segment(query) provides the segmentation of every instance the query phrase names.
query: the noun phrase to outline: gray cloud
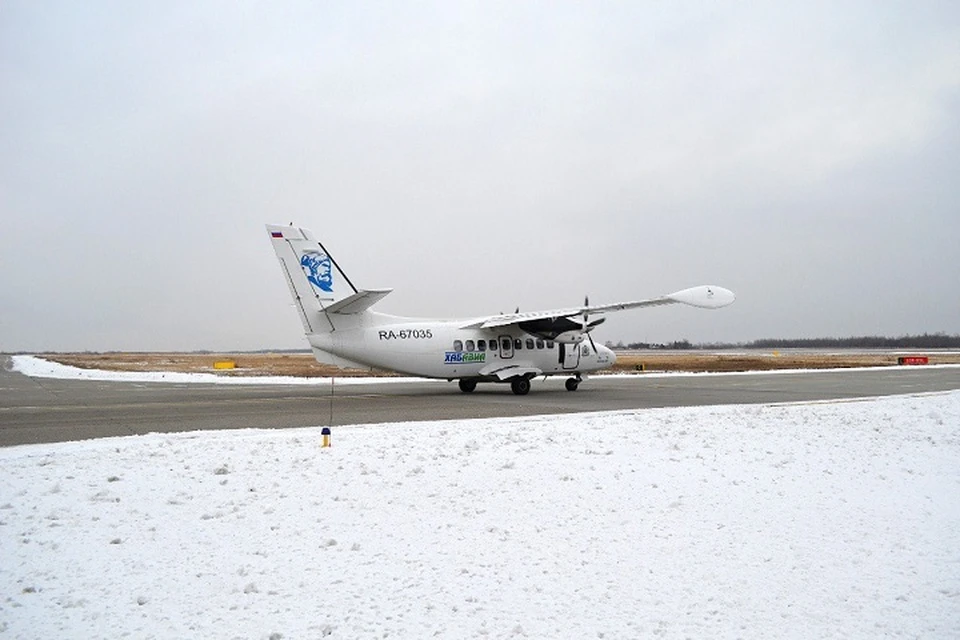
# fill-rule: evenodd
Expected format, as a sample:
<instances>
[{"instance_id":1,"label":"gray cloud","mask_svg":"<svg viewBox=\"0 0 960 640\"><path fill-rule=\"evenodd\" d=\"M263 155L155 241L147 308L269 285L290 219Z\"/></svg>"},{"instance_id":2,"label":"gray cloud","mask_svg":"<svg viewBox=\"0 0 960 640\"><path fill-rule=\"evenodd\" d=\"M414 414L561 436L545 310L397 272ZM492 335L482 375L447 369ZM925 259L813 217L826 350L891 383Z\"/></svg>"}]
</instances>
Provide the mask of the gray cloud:
<instances>
[{"instance_id":1,"label":"gray cloud","mask_svg":"<svg viewBox=\"0 0 960 640\"><path fill-rule=\"evenodd\" d=\"M615 340L745 340L759 337L960 332L958 163L960 96L960 17L953 3L818 3L795 6L517 4L224 4L21 3L0 6L0 349L223 349L303 345L297 321L261 224L293 221L316 230L356 283L397 288L379 308L407 315L460 316L574 305L588 292L594 302L643 298L707 281L736 290L738 304L716 313L670 308L613 315L597 337Z\"/></svg>"}]
</instances>

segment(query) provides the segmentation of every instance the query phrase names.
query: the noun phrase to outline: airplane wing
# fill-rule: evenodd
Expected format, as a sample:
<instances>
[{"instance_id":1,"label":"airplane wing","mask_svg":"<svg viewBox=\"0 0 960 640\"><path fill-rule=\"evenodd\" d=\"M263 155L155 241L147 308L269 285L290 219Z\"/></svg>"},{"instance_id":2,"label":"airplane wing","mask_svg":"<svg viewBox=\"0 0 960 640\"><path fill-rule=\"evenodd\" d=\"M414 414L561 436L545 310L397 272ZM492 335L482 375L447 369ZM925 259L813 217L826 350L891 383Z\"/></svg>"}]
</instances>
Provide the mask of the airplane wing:
<instances>
[{"instance_id":1,"label":"airplane wing","mask_svg":"<svg viewBox=\"0 0 960 640\"><path fill-rule=\"evenodd\" d=\"M509 314L501 314L473 320L460 328L493 328L534 321L587 315L596 315L629 309L676 304L683 304L706 309L716 309L732 304L735 300L735 295L729 290L715 285L702 285L654 298L636 301L578 307L537 312L524 312Z\"/></svg>"}]
</instances>

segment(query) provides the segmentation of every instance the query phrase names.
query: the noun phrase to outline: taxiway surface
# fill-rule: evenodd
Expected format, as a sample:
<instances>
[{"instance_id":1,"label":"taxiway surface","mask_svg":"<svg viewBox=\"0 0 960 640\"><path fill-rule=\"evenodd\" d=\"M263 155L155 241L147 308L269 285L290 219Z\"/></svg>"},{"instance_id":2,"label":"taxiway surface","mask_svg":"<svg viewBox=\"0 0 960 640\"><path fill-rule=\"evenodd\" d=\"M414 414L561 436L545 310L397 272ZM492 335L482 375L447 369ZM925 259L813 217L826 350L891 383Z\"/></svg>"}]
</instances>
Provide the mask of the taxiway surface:
<instances>
[{"instance_id":1,"label":"taxiway surface","mask_svg":"<svg viewBox=\"0 0 960 640\"><path fill-rule=\"evenodd\" d=\"M566 392L562 379L535 380L529 396L514 396L507 385L480 385L474 394L462 394L455 383L430 381L409 383L377 383L337 386L331 408L330 387L282 385L230 385L110 382L32 378L10 371L10 358L0 356L0 446L67 441L158 432L177 432L214 429L271 428L518 416L677 406L813 401L960 389L960 367L906 368L778 373L611 377L597 376L585 381L577 392Z\"/></svg>"}]
</instances>

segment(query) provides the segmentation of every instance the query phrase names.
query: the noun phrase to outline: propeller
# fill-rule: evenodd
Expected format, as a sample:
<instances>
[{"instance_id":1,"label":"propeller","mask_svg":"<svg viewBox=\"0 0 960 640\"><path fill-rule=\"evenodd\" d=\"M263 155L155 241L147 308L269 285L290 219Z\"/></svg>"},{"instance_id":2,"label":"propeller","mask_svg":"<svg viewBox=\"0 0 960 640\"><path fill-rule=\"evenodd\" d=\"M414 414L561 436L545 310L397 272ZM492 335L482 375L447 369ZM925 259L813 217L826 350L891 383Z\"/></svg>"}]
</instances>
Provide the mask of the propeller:
<instances>
[{"instance_id":1,"label":"propeller","mask_svg":"<svg viewBox=\"0 0 960 640\"><path fill-rule=\"evenodd\" d=\"M603 322L606 318L601 318L591 323L589 321L589 315L588 311L589 303L589 297L587 294L584 301L583 324L583 330L587 337L595 353L597 352L596 346L590 333L592 329Z\"/></svg>"},{"instance_id":2,"label":"propeller","mask_svg":"<svg viewBox=\"0 0 960 640\"><path fill-rule=\"evenodd\" d=\"M585 296L583 315L583 320L582 324L584 332L588 332L597 326L605 322L606 318L604 316L593 321L589 321L589 314L588 310L589 304L589 297Z\"/></svg>"}]
</instances>

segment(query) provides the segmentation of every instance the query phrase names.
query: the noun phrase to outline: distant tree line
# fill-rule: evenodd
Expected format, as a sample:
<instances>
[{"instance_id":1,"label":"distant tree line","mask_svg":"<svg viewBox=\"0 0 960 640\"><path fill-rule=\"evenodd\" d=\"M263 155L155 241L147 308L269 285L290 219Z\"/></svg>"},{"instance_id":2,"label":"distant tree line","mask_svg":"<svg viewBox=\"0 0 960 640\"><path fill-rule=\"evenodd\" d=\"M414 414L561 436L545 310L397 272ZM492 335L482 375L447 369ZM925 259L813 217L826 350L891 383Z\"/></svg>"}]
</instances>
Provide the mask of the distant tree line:
<instances>
[{"instance_id":1,"label":"distant tree line","mask_svg":"<svg viewBox=\"0 0 960 640\"><path fill-rule=\"evenodd\" d=\"M871 336L840 338L795 339L791 340L777 339L762 339L748 343L748 347L773 349L780 348L930 348L960 348L960 335L949 335L942 333L929 334L925 333L921 335L915 335L895 337Z\"/></svg>"},{"instance_id":2,"label":"distant tree line","mask_svg":"<svg viewBox=\"0 0 960 640\"><path fill-rule=\"evenodd\" d=\"M689 340L685 340L676 341L669 343L651 343L637 342L625 344L621 342L614 344L607 342L606 346L614 349L645 350L654 350L658 349L669 350L686 350L704 348L708 348L704 345L694 345Z\"/></svg>"},{"instance_id":3,"label":"distant tree line","mask_svg":"<svg viewBox=\"0 0 960 640\"><path fill-rule=\"evenodd\" d=\"M910 335L897 337L867 336L840 338L812 338L782 339L768 338L738 343L700 343L694 344L685 339L668 343L648 343L642 342L606 344L614 349L651 350L727 349L732 348L776 349L799 348L817 349L832 348L862 349L866 348L889 349L903 348L916 349L960 348L960 335L948 335L944 333L925 334L919 335Z\"/></svg>"},{"instance_id":4,"label":"distant tree line","mask_svg":"<svg viewBox=\"0 0 960 640\"><path fill-rule=\"evenodd\" d=\"M684 350L714 348L720 348L704 345L706 344L694 344L685 339L668 343L656 343L634 342L625 344L622 341L615 344L610 341L605 342L606 347L618 350Z\"/></svg>"}]
</instances>

